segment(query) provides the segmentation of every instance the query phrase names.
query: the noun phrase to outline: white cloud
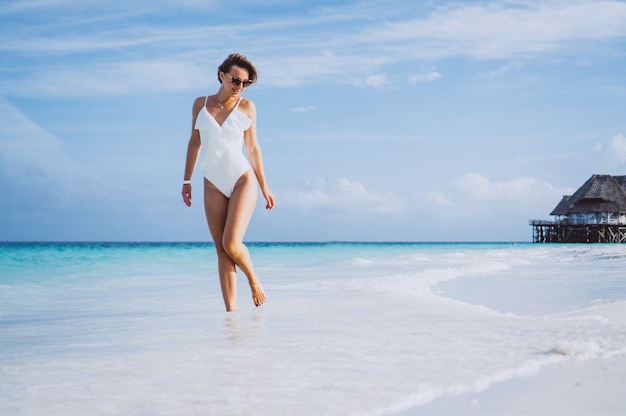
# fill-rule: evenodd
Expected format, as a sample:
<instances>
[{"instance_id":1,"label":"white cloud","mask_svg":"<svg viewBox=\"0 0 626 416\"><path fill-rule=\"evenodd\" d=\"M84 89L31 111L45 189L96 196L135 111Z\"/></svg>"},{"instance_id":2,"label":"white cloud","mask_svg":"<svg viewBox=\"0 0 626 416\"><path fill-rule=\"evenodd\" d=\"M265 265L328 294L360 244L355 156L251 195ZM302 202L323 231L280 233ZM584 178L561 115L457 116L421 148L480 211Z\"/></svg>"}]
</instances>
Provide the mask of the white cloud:
<instances>
[{"instance_id":1,"label":"white cloud","mask_svg":"<svg viewBox=\"0 0 626 416\"><path fill-rule=\"evenodd\" d=\"M449 198L441 192L435 191L418 191L413 194L417 199L421 201L421 205L426 205L436 207L448 207L453 205Z\"/></svg>"},{"instance_id":2,"label":"white cloud","mask_svg":"<svg viewBox=\"0 0 626 416\"><path fill-rule=\"evenodd\" d=\"M18 186L39 190L44 189L47 193L54 195L55 201L60 201L76 203L76 198L82 199L102 194L104 188L97 179L86 169L67 156L63 142L58 138L40 127L28 118L20 111L4 100L0 98L0 181L9 181Z\"/></svg>"},{"instance_id":3,"label":"white cloud","mask_svg":"<svg viewBox=\"0 0 626 416\"><path fill-rule=\"evenodd\" d=\"M290 87L318 82L332 77L336 81L359 85L362 83L362 75L373 68L377 68L386 63L388 59L379 57L372 57L371 54L359 55L352 53L343 53L340 49L338 54L324 48L325 52L320 53L316 50L309 50L301 48L297 45L287 44L284 48L284 55L277 59L271 54L262 53L262 58L256 61L259 68L263 68L259 81L264 85ZM350 71L345 70L350 67Z\"/></svg>"},{"instance_id":4,"label":"white cloud","mask_svg":"<svg viewBox=\"0 0 626 416\"><path fill-rule=\"evenodd\" d=\"M441 74L440 73L435 71L433 71L426 73L416 74L410 77L409 80L412 83L431 82L436 80L440 78Z\"/></svg>"},{"instance_id":5,"label":"white cloud","mask_svg":"<svg viewBox=\"0 0 626 416\"><path fill-rule=\"evenodd\" d=\"M307 106L295 107L291 109L291 112L296 113L307 113L315 110L315 106L311 105Z\"/></svg>"},{"instance_id":6,"label":"white cloud","mask_svg":"<svg viewBox=\"0 0 626 416\"><path fill-rule=\"evenodd\" d=\"M621 134L616 134L612 139L610 143L609 149L611 157L615 160L620 164L626 163L626 138Z\"/></svg>"},{"instance_id":7,"label":"white cloud","mask_svg":"<svg viewBox=\"0 0 626 416\"><path fill-rule=\"evenodd\" d=\"M33 171L43 172L57 180L62 180L75 174L75 168L63 152L61 141L53 135L42 129L30 120L21 112L4 100L0 99L0 151L0 156L4 159L5 170L4 175L17 178L25 171Z\"/></svg>"},{"instance_id":8,"label":"white cloud","mask_svg":"<svg viewBox=\"0 0 626 416\"><path fill-rule=\"evenodd\" d=\"M484 59L509 58L522 55L529 56L565 47L581 47L578 41L597 40L626 35L626 4L618 1L558 1L514 3L506 2L483 5L464 5L453 7L443 7L423 19L411 19L389 23L371 33L371 38L380 43L391 44L407 53L410 45L414 47L412 56L442 58L452 56L466 56Z\"/></svg>"},{"instance_id":9,"label":"white cloud","mask_svg":"<svg viewBox=\"0 0 626 416\"><path fill-rule=\"evenodd\" d=\"M488 78L497 78L502 76L512 71L519 71L523 65L519 63L508 63L510 64L503 65L498 68L483 73L481 77Z\"/></svg>"},{"instance_id":10,"label":"white cloud","mask_svg":"<svg viewBox=\"0 0 626 416\"><path fill-rule=\"evenodd\" d=\"M126 25L127 16L99 3L92 2L102 14L100 24L91 25L86 13L83 23L72 23L73 31L48 32L9 25L0 30L0 50L23 56L62 58L47 60L45 64L24 65L18 70L7 69L0 85L5 94L30 95L37 90L49 95L125 94L129 92L180 91L197 87L199 78L206 78L207 62L199 56L226 55L210 47L218 38L220 44L239 45L245 39L246 50L261 69L260 84L274 86L293 86L327 81L360 84L365 76L367 85L377 87L387 84L390 76L380 73L391 65L403 65L458 56L485 59L513 58L518 60L540 56L547 52L571 48L581 48L584 42L623 37L626 33L626 3L617 1L557 1L497 2L478 5L469 4L443 5L418 18L391 14L385 2L356 3L367 8L368 13L355 12L354 4L312 10L310 19L265 16L253 24L226 24L213 22L191 27L156 25L139 19L140 24ZM68 1L31 1L28 6L64 4L68 11L82 11L84 7ZM146 1L125 11L130 16L152 15L155 10ZM411 76L411 82L433 81L442 76L437 71ZM181 6L181 13L197 13L197 0L189 0ZM372 24L372 16L390 16ZM504 65L502 71L512 68Z\"/></svg>"},{"instance_id":11,"label":"white cloud","mask_svg":"<svg viewBox=\"0 0 626 416\"><path fill-rule=\"evenodd\" d=\"M0 5L0 15L7 15L25 12L25 11L45 13L48 15L52 12L74 13L79 10L97 10L99 14L108 15L112 13L118 14L123 12L129 15L135 16L143 12L154 10L155 8L162 9L169 11L173 9L179 10L183 7L187 7L197 9L203 9L212 8L220 3L216 0L178 0L174 2L170 0L135 0L131 2L123 2L115 1L103 2L99 0L82 0L77 2L76 0L21 0L12 2L6 1Z\"/></svg>"},{"instance_id":12,"label":"white cloud","mask_svg":"<svg viewBox=\"0 0 626 416\"><path fill-rule=\"evenodd\" d=\"M593 153L598 153L602 152L603 148L603 144L599 142L597 142L594 147L593 151L595 152Z\"/></svg>"},{"instance_id":13,"label":"white cloud","mask_svg":"<svg viewBox=\"0 0 626 416\"><path fill-rule=\"evenodd\" d=\"M369 191L362 183L344 178L340 178L331 183L322 180L313 185L312 189L304 190L291 190L283 193L284 204L294 206L304 210L316 210L321 209L333 214L348 215L391 214L396 214L404 211L404 205L396 195L390 192Z\"/></svg>"},{"instance_id":14,"label":"white cloud","mask_svg":"<svg viewBox=\"0 0 626 416\"><path fill-rule=\"evenodd\" d=\"M17 2L8 2L0 5L0 15L5 14L11 14L21 12L25 10L48 8L54 7L58 7L63 6L72 2L72 0L24 0Z\"/></svg>"},{"instance_id":15,"label":"white cloud","mask_svg":"<svg viewBox=\"0 0 626 416\"><path fill-rule=\"evenodd\" d=\"M43 71L39 71L18 80L0 80L0 87L5 93L23 96L62 96L66 97L89 96L96 94L121 95L146 92L165 92L191 90L207 84L213 79L208 77L207 71L202 69L200 64L177 61L153 60L151 61L130 61L114 63L93 65L81 65L64 68L53 68Z\"/></svg>"},{"instance_id":16,"label":"white cloud","mask_svg":"<svg viewBox=\"0 0 626 416\"><path fill-rule=\"evenodd\" d=\"M503 181L491 181L484 176L478 173L473 172L463 175L455 180L455 184L458 190L464 195L468 197L472 200L491 202L515 202L519 203L525 201L540 200L546 198L553 198L561 194L551 185L547 183L541 183L534 179L521 177Z\"/></svg>"},{"instance_id":17,"label":"white cloud","mask_svg":"<svg viewBox=\"0 0 626 416\"><path fill-rule=\"evenodd\" d=\"M387 75L385 74L378 74L380 75L375 75L367 77L365 81L365 84L369 86L375 87L379 87L387 83Z\"/></svg>"}]
</instances>

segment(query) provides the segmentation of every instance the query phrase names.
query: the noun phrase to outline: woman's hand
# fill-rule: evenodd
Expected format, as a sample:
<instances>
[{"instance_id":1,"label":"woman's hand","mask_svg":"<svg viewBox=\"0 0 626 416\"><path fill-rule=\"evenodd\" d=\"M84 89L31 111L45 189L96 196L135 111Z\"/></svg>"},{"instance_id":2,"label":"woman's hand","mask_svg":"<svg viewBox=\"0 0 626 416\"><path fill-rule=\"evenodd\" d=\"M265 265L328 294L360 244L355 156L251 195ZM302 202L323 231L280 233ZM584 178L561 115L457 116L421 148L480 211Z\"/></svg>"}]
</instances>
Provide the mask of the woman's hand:
<instances>
[{"instance_id":1,"label":"woman's hand","mask_svg":"<svg viewBox=\"0 0 626 416\"><path fill-rule=\"evenodd\" d=\"M184 202L188 207L191 206L192 190L191 184L184 184L182 190L182 195Z\"/></svg>"},{"instance_id":2,"label":"woman's hand","mask_svg":"<svg viewBox=\"0 0 626 416\"><path fill-rule=\"evenodd\" d=\"M262 189L262 192L264 197L266 201L266 209L271 210L272 210L275 204L274 198L271 192L266 188L267 189Z\"/></svg>"}]
</instances>

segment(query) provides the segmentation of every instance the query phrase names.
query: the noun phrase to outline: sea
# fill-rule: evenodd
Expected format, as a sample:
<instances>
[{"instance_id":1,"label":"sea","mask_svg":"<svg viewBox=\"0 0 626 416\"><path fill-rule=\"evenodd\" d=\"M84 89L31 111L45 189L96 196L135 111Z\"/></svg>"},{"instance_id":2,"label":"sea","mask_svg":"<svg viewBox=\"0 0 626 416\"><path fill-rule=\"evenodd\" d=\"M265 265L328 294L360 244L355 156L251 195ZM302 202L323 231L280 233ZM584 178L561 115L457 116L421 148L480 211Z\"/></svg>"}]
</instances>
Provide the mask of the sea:
<instances>
[{"instance_id":1,"label":"sea","mask_svg":"<svg viewBox=\"0 0 626 416\"><path fill-rule=\"evenodd\" d=\"M626 326L597 312L608 305L626 313L626 245L499 243L249 243L248 248L269 300L261 308L254 307L245 277L239 273L237 312L225 312L218 280L214 247L207 243L0 243L0 414L16 416L61 415L65 416L322 415L386 416L405 415L440 398L485 390L497 383L528 376L563 361L594 360L626 354Z\"/></svg>"}]
</instances>

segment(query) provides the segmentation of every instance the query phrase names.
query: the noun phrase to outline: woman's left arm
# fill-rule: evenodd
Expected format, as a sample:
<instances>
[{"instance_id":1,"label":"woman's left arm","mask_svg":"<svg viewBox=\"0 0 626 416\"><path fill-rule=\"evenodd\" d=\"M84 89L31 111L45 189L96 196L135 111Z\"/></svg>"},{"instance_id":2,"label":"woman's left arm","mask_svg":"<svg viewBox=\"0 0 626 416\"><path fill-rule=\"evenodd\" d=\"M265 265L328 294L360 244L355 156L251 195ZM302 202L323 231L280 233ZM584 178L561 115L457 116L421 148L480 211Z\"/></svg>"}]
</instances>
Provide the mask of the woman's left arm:
<instances>
[{"instance_id":1,"label":"woman's left arm","mask_svg":"<svg viewBox=\"0 0 626 416\"><path fill-rule=\"evenodd\" d=\"M251 126L244 133L244 141L247 154L262 191L263 196L266 201L266 209L270 210L275 206L274 198L266 182L263 163L262 153L257 139L256 128L256 109L254 103L250 100L247 99L240 104L244 104L244 108L241 108L252 121Z\"/></svg>"}]
</instances>

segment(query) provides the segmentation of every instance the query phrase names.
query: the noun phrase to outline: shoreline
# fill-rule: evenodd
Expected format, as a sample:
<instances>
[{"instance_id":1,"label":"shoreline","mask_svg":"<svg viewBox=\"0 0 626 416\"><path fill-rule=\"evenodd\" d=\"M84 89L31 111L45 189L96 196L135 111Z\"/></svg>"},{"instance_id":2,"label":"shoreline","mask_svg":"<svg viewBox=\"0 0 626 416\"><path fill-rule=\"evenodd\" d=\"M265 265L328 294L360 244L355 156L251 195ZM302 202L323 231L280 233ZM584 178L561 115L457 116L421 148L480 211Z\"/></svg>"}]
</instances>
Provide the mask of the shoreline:
<instances>
[{"instance_id":1,"label":"shoreline","mask_svg":"<svg viewBox=\"0 0 626 416\"><path fill-rule=\"evenodd\" d=\"M395 416L512 416L550 416L557 415L580 416L622 416L626 408L626 354L612 357L605 357L588 360L573 360L549 365L533 375L517 378L494 384L484 391L437 398L433 402L398 413Z\"/></svg>"},{"instance_id":2,"label":"shoreline","mask_svg":"<svg viewBox=\"0 0 626 416\"><path fill-rule=\"evenodd\" d=\"M547 365L534 374L514 378L493 384L484 390L440 397L427 404L415 407L395 414L394 416L549 416L557 415L578 416L622 416L626 409L626 339L620 349L610 356L571 358L567 360ZM578 315L600 316L614 325L626 325L626 302L622 301L595 307L574 313Z\"/></svg>"}]
</instances>

